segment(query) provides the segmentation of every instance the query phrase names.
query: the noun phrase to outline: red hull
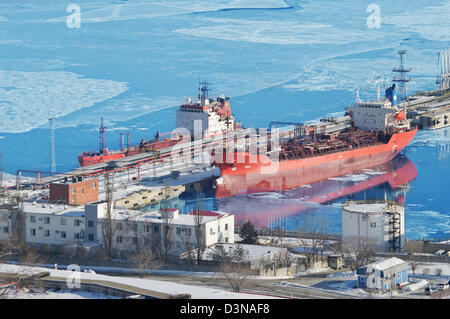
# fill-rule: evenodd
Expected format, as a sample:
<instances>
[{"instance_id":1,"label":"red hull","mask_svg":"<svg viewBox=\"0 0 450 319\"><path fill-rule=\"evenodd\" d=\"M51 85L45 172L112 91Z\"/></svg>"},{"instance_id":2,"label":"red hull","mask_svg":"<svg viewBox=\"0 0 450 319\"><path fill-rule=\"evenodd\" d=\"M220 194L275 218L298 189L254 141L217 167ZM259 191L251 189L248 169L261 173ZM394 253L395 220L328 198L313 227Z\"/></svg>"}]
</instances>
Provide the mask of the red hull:
<instances>
[{"instance_id":1,"label":"red hull","mask_svg":"<svg viewBox=\"0 0 450 319\"><path fill-rule=\"evenodd\" d=\"M107 162L125 157L134 155L142 153L148 151L165 149L178 143L183 140L181 139L174 140L167 139L158 141L145 144L142 148L138 147L134 147L127 150L121 151L108 152L107 154L95 154L83 153L78 156L78 159L81 166L87 166Z\"/></svg>"},{"instance_id":2,"label":"red hull","mask_svg":"<svg viewBox=\"0 0 450 319\"><path fill-rule=\"evenodd\" d=\"M246 159L244 163L235 163L232 168L229 164L218 164L222 176L216 183L216 196L221 197L236 196L234 195L280 190L298 187L302 185L314 183L331 177L340 176L354 171L379 165L387 162L392 159L411 142L417 132L417 128L413 130L392 135L388 143L319 156L277 162L273 162L264 155L257 156L257 163L249 163L247 153L238 153L237 156L242 156Z\"/></svg>"}]
</instances>

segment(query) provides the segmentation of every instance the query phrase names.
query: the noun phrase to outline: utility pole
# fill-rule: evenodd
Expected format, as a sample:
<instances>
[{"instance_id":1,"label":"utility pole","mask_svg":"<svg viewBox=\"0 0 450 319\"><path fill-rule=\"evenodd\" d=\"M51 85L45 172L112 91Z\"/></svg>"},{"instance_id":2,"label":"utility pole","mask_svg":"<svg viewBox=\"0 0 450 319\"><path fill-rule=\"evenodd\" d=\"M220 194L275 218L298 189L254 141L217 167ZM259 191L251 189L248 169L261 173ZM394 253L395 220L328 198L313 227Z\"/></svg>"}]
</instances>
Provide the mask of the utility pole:
<instances>
[{"instance_id":1,"label":"utility pole","mask_svg":"<svg viewBox=\"0 0 450 319\"><path fill-rule=\"evenodd\" d=\"M400 67L398 68L394 67L392 71L395 72L399 73L399 77L395 76L393 80L393 82L398 82L400 87L400 97L401 101L405 101L407 100L407 96L406 83L407 83L411 81L411 79L407 79L406 76L408 72L412 71L412 68L406 69L405 64L405 59L404 57L407 51L408 50L398 50L398 53L400 57Z\"/></svg>"},{"instance_id":2,"label":"utility pole","mask_svg":"<svg viewBox=\"0 0 450 319\"><path fill-rule=\"evenodd\" d=\"M107 255L110 260L113 253L112 248L114 237L114 232L112 220L113 204L113 187L114 183L112 180L111 172L106 171L104 175L105 189L105 198L107 205L106 218L103 229L103 239Z\"/></svg>"}]
</instances>

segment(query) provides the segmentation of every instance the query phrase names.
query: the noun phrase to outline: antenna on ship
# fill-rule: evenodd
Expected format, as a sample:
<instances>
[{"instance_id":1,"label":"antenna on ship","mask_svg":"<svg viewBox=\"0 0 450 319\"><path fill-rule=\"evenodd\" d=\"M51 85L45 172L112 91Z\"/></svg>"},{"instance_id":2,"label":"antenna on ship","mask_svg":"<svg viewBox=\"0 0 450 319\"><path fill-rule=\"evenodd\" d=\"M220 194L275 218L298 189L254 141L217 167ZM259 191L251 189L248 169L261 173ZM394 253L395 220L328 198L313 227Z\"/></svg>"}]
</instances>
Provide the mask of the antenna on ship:
<instances>
[{"instance_id":1,"label":"antenna on ship","mask_svg":"<svg viewBox=\"0 0 450 319\"><path fill-rule=\"evenodd\" d=\"M356 103L362 102L361 101L359 91L359 87L356 87L356 97L355 99Z\"/></svg>"},{"instance_id":2,"label":"antenna on ship","mask_svg":"<svg viewBox=\"0 0 450 319\"><path fill-rule=\"evenodd\" d=\"M405 66L405 59L404 57L407 51L408 50L400 49L402 50L398 50L398 52L400 59L400 68L394 67L392 71L394 72L398 72L400 76L395 76L393 80L393 82L398 82L400 87L400 97L401 101L406 101L407 99L406 83L410 82L411 80L412 79L407 79L406 76L408 72L412 71L412 68L406 69Z\"/></svg>"},{"instance_id":3,"label":"antenna on ship","mask_svg":"<svg viewBox=\"0 0 450 319\"><path fill-rule=\"evenodd\" d=\"M380 77L377 77L376 81L377 87L377 101L380 101L381 99L381 84L384 80Z\"/></svg>"},{"instance_id":4,"label":"antenna on ship","mask_svg":"<svg viewBox=\"0 0 450 319\"><path fill-rule=\"evenodd\" d=\"M53 126L55 118L50 117L48 120L49 122L50 143L50 150L51 156L50 171L51 173L55 173L56 172L56 168L55 149L55 143L54 130L54 126Z\"/></svg>"},{"instance_id":5,"label":"antenna on ship","mask_svg":"<svg viewBox=\"0 0 450 319\"><path fill-rule=\"evenodd\" d=\"M104 119L105 118L101 117L101 125L99 129L100 129L100 153L103 154L105 153L106 147L105 135L107 127L104 126Z\"/></svg>"},{"instance_id":6,"label":"antenna on ship","mask_svg":"<svg viewBox=\"0 0 450 319\"><path fill-rule=\"evenodd\" d=\"M205 100L209 98L208 93L208 85L211 83L208 83L205 79L203 82L199 81L199 93L198 98L201 104L201 105L205 105Z\"/></svg>"}]
</instances>

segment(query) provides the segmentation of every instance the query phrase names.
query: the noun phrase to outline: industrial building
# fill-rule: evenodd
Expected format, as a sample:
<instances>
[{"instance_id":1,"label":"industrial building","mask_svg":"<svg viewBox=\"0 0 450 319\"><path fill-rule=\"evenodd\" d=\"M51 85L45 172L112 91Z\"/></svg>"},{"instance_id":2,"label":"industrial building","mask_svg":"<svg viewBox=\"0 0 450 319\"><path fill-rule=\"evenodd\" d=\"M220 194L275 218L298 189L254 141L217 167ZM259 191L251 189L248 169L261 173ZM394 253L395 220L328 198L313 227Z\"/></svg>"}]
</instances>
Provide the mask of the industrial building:
<instances>
[{"instance_id":1,"label":"industrial building","mask_svg":"<svg viewBox=\"0 0 450 319\"><path fill-rule=\"evenodd\" d=\"M392 257L394 258L383 258L371 264L361 267L357 271L358 279L357 284L358 288L383 292L393 290L404 285L408 282L408 278L407 271L409 267L408 263L398 258Z\"/></svg>"},{"instance_id":2,"label":"industrial building","mask_svg":"<svg viewBox=\"0 0 450 319\"><path fill-rule=\"evenodd\" d=\"M344 247L352 245L358 248L370 247L376 250L402 252L404 249L404 207L396 202L380 200L373 200L371 201L351 201L343 203L342 212L342 243Z\"/></svg>"}]
</instances>

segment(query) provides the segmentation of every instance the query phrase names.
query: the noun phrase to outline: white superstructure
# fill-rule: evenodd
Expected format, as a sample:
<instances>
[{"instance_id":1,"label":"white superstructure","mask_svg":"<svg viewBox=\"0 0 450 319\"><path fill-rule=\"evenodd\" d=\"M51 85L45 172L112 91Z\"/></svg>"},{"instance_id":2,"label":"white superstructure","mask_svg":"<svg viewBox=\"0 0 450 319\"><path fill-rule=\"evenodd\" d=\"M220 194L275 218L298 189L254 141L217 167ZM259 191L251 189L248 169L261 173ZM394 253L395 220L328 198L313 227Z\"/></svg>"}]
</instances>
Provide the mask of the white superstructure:
<instances>
[{"instance_id":1,"label":"white superstructure","mask_svg":"<svg viewBox=\"0 0 450 319\"><path fill-rule=\"evenodd\" d=\"M218 97L216 100L208 98L206 82L200 89L199 100L195 103L190 99L180 107L176 114L176 129L184 128L189 132L191 136L201 137L215 135L223 133L229 130L234 130L235 126L235 121L230 108L230 102L228 97Z\"/></svg>"}]
</instances>

